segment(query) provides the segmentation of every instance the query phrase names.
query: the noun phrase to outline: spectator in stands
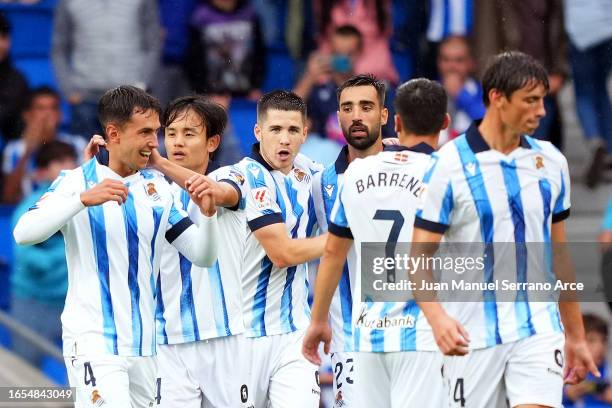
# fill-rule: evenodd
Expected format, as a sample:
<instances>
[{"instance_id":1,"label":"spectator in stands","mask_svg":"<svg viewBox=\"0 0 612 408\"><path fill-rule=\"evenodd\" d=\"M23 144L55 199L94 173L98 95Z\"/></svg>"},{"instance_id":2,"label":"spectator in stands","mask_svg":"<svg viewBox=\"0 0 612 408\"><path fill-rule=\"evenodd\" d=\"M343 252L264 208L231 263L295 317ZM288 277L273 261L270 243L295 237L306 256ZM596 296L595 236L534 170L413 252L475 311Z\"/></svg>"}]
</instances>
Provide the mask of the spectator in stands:
<instances>
[{"instance_id":1,"label":"spectator in stands","mask_svg":"<svg viewBox=\"0 0 612 408\"><path fill-rule=\"evenodd\" d=\"M72 133L88 136L102 132L97 117L97 101L106 90L124 84L129 84L145 89L151 86L151 80L159 62L161 38L159 26L157 2L148 0L113 0L97 1L59 0L55 12L52 45L52 56L55 72L62 92L72 107Z\"/></svg>"},{"instance_id":2,"label":"spectator in stands","mask_svg":"<svg viewBox=\"0 0 612 408\"><path fill-rule=\"evenodd\" d=\"M11 278L12 303L11 312L15 319L33 330L47 340L57 343L61 340L61 325L60 316L62 312L68 284L68 279L63 236L59 231L44 242L33 246L14 246L14 269ZM13 228L21 215L37 203L60 175L61 170L74 169L77 165L77 156L73 146L59 141L52 141L41 147L36 157L36 178L39 183L37 188L20 203L13 214ZM14 341L14 350L33 365L38 365L41 354L30 346L20 341Z\"/></svg>"},{"instance_id":3,"label":"spectator in stands","mask_svg":"<svg viewBox=\"0 0 612 408\"><path fill-rule=\"evenodd\" d=\"M576 110L586 138L589 143L591 158L585 177L586 184L590 187L595 187L601 179L606 164L606 155L612 154L612 104L607 89L607 81L612 68L612 8L609 0L565 0L565 8L566 26L570 41L570 57L573 73L573 80L576 99Z\"/></svg>"},{"instance_id":4,"label":"spectator in stands","mask_svg":"<svg viewBox=\"0 0 612 408\"><path fill-rule=\"evenodd\" d=\"M332 47L331 43L337 27L347 25L355 26L361 32L363 39L362 52L355 61L354 71L356 74L363 73L369 73L393 85L397 85L399 80L398 74L393 62L390 47L390 40L392 33L392 27L390 15L391 0L318 0L314 3L318 22L319 38L319 47L324 50L328 50Z\"/></svg>"},{"instance_id":5,"label":"spectator in stands","mask_svg":"<svg viewBox=\"0 0 612 408\"><path fill-rule=\"evenodd\" d=\"M440 44L437 61L440 80L448 95L448 111L451 116L450 127L440 135L440 145L466 131L472 122L483 117L485 110L480 82L473 78L474 62L470 47L467 38L458 36L446 37Z\"/></svg>"},{"instance_id":6,"label":"spectator in stands","mask_svg":"<svg viewBox=\"0 0 612 408\"><path fill-rule=\"evenodd\" d=\"M597 408L612 407L612 389L609 376L606 357L608 346L609 331L607 322L599 316L592 314L585 314L583 318L585 329L587 342L594 361L598 369L602 376L598 379L589 373L584 381L578 384L566 386L564 390L564 399L563 404L565 408L580 407ZM562 365L563 361L561 356L560 364Z\"/></svg>"},{"instance_id":7,"label":"spectator in stands","mask_svg":"<svg viewBox=\"0 0 612 408\"><path fill-rule=\"evenodd\" d=\"M345 140L337 118L338 104L336 93L337 87L354 74L354 65L359 56L362 49L362 35L354 26L344 25L336 28L330 42L330 51L319 50L312 53L308 60L306 71L296 85L294 92L304 99L307 103L307 111L310 122L309 131L325 138L331 139L343 144Z\"/></svg>"},{"instance_id":8,"label":"spectator in stands","mask_svg":"<svg viewBox=\"0 0 612 408\"><path fill-rule=\"evenodd\" d=\"M261 88L265 72L265 62L266 53L258 15L247 0L207 0L197 6L191 18L189 45L186 69L192 88L195 92L216 95L228 95L232 97L247 97L252 100L257 100L261 95Z\"/></svg>"},{"instance_id":9,"label":"spectator in stands","mask_svg":"<svg viewBox=\"0 0 612 408\"><path fill-rule=\"evenodd\" d=\"M8 203L17 203L25 196L30 195L32 191L39 186L35 177L35 156L41 146L54 140L58 140L72 145L80 156L86 144L82 137L59 132L59 127L61 120L60 97L56 91L47 87L33 89L22 115L24 128L20 139L9 142L5 148L3 162L3 172L5 179L3 193L3 202Z\"/></svg>"},{"instance_id":10,"label":"spectator in stands","mask_svg":"<svg viewBox=\"0 0 612 408\"><path fill-rule=\"evenodd\" d=\"M28 84L25 78L12 64L9 54L11 46L11 25L7 18L2 14L0 14L0 136L5 139L10 139L18 137L19 133L20 115L27 98L28 92Z\"/></svg>"}]
</instances>

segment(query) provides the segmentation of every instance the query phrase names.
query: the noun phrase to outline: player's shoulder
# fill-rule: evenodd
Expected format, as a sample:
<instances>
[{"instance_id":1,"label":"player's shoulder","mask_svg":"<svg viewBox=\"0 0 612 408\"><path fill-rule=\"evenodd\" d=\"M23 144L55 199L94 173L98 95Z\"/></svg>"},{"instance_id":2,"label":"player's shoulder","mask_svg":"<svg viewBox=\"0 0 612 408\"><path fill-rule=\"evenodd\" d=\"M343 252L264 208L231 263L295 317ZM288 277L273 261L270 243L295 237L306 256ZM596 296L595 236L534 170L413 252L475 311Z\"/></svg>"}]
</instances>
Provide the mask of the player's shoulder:
<instances>
[{"instance_id":1,"label":"player's shoulder","mask_svg":"<svg viewBox=\"0 0 612 408\"><path fill-rule=\"evenodd\" d=\"M563 153L553 144L551 142L542 140L536 139L530 136L523 136L532 149L536 154L540 154L548 159L558 164L566 164L567 160Z\"/></svg>"},{"instance_id":2,"label":"player's shoulder","mask_svg":"<svg viewBox=\"0 0 612 408\"><path fill-rule=\"evenodd\" d=\"M307 170L311 175L315 175L315 174L324 170L324 166L321 164L314 161L307 156L301 153L298 153L294 160L294 167L300 167L305 170Z\"/></svg>"}]
</instances>

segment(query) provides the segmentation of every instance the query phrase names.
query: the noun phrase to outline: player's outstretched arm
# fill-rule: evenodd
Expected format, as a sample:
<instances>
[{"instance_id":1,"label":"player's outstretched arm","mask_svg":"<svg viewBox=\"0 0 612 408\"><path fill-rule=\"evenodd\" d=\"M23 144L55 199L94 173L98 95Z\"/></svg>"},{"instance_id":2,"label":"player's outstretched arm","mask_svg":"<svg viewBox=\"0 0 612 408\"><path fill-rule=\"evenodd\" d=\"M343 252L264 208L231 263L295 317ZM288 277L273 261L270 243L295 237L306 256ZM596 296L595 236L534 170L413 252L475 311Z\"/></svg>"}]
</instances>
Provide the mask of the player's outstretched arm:
<instances>
[{"instance_id":1,"label":"player's outstretched arm","mask_svg":"<svg viewBox=\"0 0 612 408\"><path fill-rule=\"evenodd\" d=\"M354 240L348 238L340 237L333 234L329 234L323 257L319 266L315 286L311 323L304 337L302 352L307 359L314 364L321 365L321 360L318 351L320 342L324 342L324 352L328 354L332 335L328 320L329 310L333 295L339 283L348 252Z\"/></svg>"},{"instance_id":2,"label":"player's outstretched arm","mask_svg":"<svg viewBox=\"0 0 612 408\"><path fill-rule=\"evenodd\" d=\"M423 312L432 329L437 344L443 354L448 355L464 355L468 353L469 339L469 335L463 326L457 321L447 314L441 305L436 299L435 294L428 290L413 290L413 294L417 303ZM411 258L418 258L424 256L425 258L433 257L437 248L437 244L442 240L442 234L428 231L422 228L414 227L411 251ZM430 282L433 281L433 275L431 270L426 267L429 263L425 262L411 276L411 279L416 282L415 287L419 288L423 280Z\"/></svg>"},{"instance_id":3,"label":"player's outstretched arm","mask_svg":"<svg viewBox=\"0 0 612 408\"><path fill-rule=\"evenodd\" d=\"M575 292L565 291L560 295L559 308L561 318L565 331L565 352L564 381L569 384L577 384L584 380L589 371L597 377L601 376L594 362L588 347L579 303ZM568 248L566 246L565 221L560 221L552 224L551 231L551 239L553 243L553 266L557 279L566 282L575 282L575 278L571 264L571 260Z\"/></svg>"},{"instance_id":4,"label":"player's outstretched arm","mask_svg":"<svg viewBox=\"0 0 612 408\"><path fill-rule=\"evenodd\" d=\"M162 173L180 186L185 186L187 181L198 174L193 171L176 164L161 156L155 148L151 154L150 163L153 167ZM236 190L228 184L217 182L210 177L204 176L208 183L217 205L225 207L233 207L237 205L240 198Z\"/></svg>"},{"instance_id":5,"label":"player's outstretched arm","mask_svg":"<svg viewBox=\"0 0 612 408\"><path fill-rule=\"evenodd\" d=\"M258 229L254 232L255 237L263 247L268 257L276 267L281 268L297 265L317 259L322 256L327 238L327 233L313 238L291 239L288 235L284 223L274 223Z\"/></svg>"},{"instance_id":6,"label":"player's outstretched arm","mask_svg":"<svg viewBox=\"0 0 612 408\"><path fill-rule=\"evenodd\" d=\"M109 201L115 201L119 204L123 204L127 198L128 192L127 188L124 184L116 180L106 179L94 187L81 193L68 194L57 191L49 192L42 196L37 204L20 218L15 227L14 232L15 241L19 244L28 245L39 243L47 239L59 230L73 217L86 207L99 205Z\"/></svg>"}]
</instances>

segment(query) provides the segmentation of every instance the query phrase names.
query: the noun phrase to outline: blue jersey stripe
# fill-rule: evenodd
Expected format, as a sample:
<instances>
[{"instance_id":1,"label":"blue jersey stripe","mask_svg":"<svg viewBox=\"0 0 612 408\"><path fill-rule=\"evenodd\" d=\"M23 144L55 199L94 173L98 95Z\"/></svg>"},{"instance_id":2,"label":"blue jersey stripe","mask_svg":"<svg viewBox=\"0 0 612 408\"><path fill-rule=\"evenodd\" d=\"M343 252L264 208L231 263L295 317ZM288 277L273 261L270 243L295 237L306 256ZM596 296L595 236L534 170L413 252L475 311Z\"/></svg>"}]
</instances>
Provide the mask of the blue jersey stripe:
<instances>
[{"instance_id":1,"label":"blue jersey stripe","mask_svg":"<svg viewBox=\"0 0 612 408\"><path fill-rule=\"evenodd\" d=\"M312 194L310 194L308 200L308 219L306 231L306 237L311 237L312 235L313 229L317 222L317 219L315 210L314 199Z\"/></svg>"},{"instance_id":2,"label":"blue jersey stripe","mask_svg":"<svg viewBox=\"0 0 612 408\"><path fill-rule=\"evenodd\" d=\"M350 279L348 263L345 263L339 285L339 289L341 312L343 323L343 331L345 339L350 339L352 335L352 297ZM344 345L344 352L352 351L351 343L345 340Z\"/></svg>"},{"instance_id":3,"label":"blue jersey stripe","mask_svg":"<svg viewBox=\"0 0 612 408\"><path fill-rule=\"evenodd\" d=\"M417 350L416 346L417 336L417 332L416 323L418 320L420 312L420 309L417 304L414 300L409 300L405 305L403 311L403 316L405 317L409 315L413 317L414 321L414 327L410 328L402 328L400 331L400 350L405 351L412 351Z\"/></svg>"},{"instance_id":4,"label":"blue jersey stripe","mask_svg":"<svg viewBox=\"0 0 612 408\"><path fill-rule=\"evenodd\" d=\"M150 258L151 270L151 279L153 279L153 275L159 271L154 271L155 249L156 241L163 214L163 207L152 207L152 212L154 229L153 234L151 241L151 254Z\"/></svg>"},{"instance_id":5,"label":"blue jersey stripe","mask_svg":"<svg viewBox=\"0 0 612 408\"><path fill-rule=\"evenodd\" d=\"M465 26L466 30L465 35L468 36L472 33L473 21L473 0L467 0L464 2L465 6Z\"/></svg>"},{"instance_id":6,"label":"blue jersey stripe","mask_svg":"<svg viewBox=\"0 0 612 408\"><path fill-rule=\"evenodd\" d=\"M199 334L194 302L193 295L191 273L192 263L179 252L179 262L181 277L181 281L182 285L180 299L180 311L183 335L186 341L199 341Z\"/></svg>"},{"instance_id":7,"label":"blue jersey stripe","mask_svg":"<svg viewBox=\"0 0 612 408\"><path fill-rule=\"evenodd\" d=\"M156 316L157 325L157 336L162 339L161 344L168 344L168 338L166 330L166 320L164 316L165 311L165 307L163 301L162 289L161 282L161 274L158 274L157 281L156 289L157 293Z\"/></svg>"},{"instance_id":8,"label":"blue jersey stripe","mask_svg":"<svg viewBox=\"0 0 612 408\"><path fill-rule=\"evenodd\" d=\"M525 219L521 195L521 188L517 173L515 159L510 163L501 161L501 166L507 193L507 198L514 230L514 236L516 256L517 278L518 283L527 283L527 248L525 242ZM517 329L521 338L527 337L535 334L526 289L521 289L517 291L515 305L514 303L516 317L518 325Z\"/></svg>"},{"instance_id":9,"label":"blue jersey stripe","mask_svg":"<svg viewBox=\"0 0 612 408\"><path fill-rule=\"evenodd\" d=\"M482 239L485 244L485 259L484 282L493 283L494 258L494 254L492 245L493 241L493 228L494 222L491 204L484 186L484 182L479 163L475 155L469 146L466 137L462 136L456 140L456 144L463 167L465 177L468 183L474 202L480 221ZM501 338L499 332L499 325L495 292L491 290L484 290L484 310L486 322L487 338L487 346L492 346L497 344L501 344Z\"/></svg>"},{"instance_id":10,"label":"blue jersey stripe","mask_svg":"<svg viewBox=\"0 0 612 408\"><path fill-rule=\"evenodd\" d=\"M450 34L451 30L450 23L452 10L449 4L450 0L444 0L443 24L442 40L443 39L445 38Z\"/></svg>"},{"instance_id":11,"label":"blue jersey stripe","mask_svg":"<svg viewBox=\"0 0 612 408\"><path fill-rule=\"evenodd\" d=\"M264 256L261 263L261 271L258 280L257 287L253 302L253 319L251 325L252 330L256 333L256 337L266 336L265 319L265 314L267 290L273 265L268 257Z\"/></svg>"},{"instance_id":12,"label":"blue jersey stripe","mask_svg":"<svg viewBox=\"0 0 612 408\"><path fill-rule=\"evenodd\" d=\"M296 272L297 266L291 266L287 268L286 279L281 300L280 314L281 324L285 332L292 332L296 330L296 328L293 321L293 317L292 313L293 309L293 300L292 287Z\"/></svg>"},{"instance_id":13,"label":"blue jersey stripe","mask_svg":"<svg viewBox=\"0 0 612 408\"><path fill-rule=\"evenodd\" d=\"M554 209L553 214L557 214L565 210L564 205L565 195L566 191L565 184L565 179L563 175L563 172L561 170L560 174L561 184L561 188L555 204L555 208Z\"/></svg>"},{"instance_id":14,"label":"blue jersey stripe","mask_svg":"<svg viewBox=\"0 0 612 408\"><path fill-rule=\"evenodd\" d=\"M213 306L213 311L215 318L215 324L218 336L222 337L232 335L229 326L229 320L225 296L221 275L220 266L217 260L211 269L208 270L211 287Z\"/></svg>"},{"instance_id":15,"label":"blue jersey stripe","mask_svg":"<svg viewBox=\"0 0 612 408\"><path fill-rule=\"evenodd\" d=\"M103 318L104 334L106 341L108 351L113 354L118 354L117 333L114 317L110 288L109 275L109 264L104 213L102 205L88 207L88 213L90 224L92 237L94 256L95 254L100 285L101 305ZM96 162L95 157L83 166L83 171L86 189L90 188L90 184L97 184L98 180L96 168Z\"/></svg>"},{"instance_id":16,"label":"blue jersey stripe","mask_svg":"<svg viewBox=\"0 0 612 408\"><path fill-rule=\"evenodd\" d=\"M137 355L142 355L142 319L139 302L140 298L140 289L138 281L139 251L138 225L133 194L129 192L127 199L122 207L128 247L128 285L130 292L132 320L132 346L134 350L138 350Z\"/></svg>"},{"instance_id":17,"label":"blue jersey stripe","mask_svg":"<svg viewBox=\"0 0 612 408\"><path fill-rule=\"evenodd\" d=\"M385 339L384 336L385 332L384 328L380 329L372 329L370 333L370 337L372 349L373 352L384 352L384 343ZM387 314L393 307L393 303L389 302L386 302L383 307L378 318L383 319Z\"/></svg>"},{"instance_id":18,"label":"blue jersey stripe","mask_svg":"<svg viewBox=\"0 0 612 408\"><path fill-rule=\"evenodd\" d=\"M544 255L544 260L546 271L547 281L553 285L555 281L555 278L553 270L551 240L549 224L549 220L551 213L551 206L552 196L550 182L544 178L539 181L540 190L542 197L544 214L543 219ZM561 332L563 331L559 313L555 298L553 293L551 293L549 301L550 303L547 308L552 325L556 331Z\"/></svg>"},{"instance_id":19,"label":"blue jersey stripe","mask_svg":"<svg viewBox=\"0 0 612 408\"><path fill-rule=\"evenodd\" d=\"M440 211L439 219L439 223L447 225L451 224L450 223L450 215L452 211L453 207L453 196L452 185L450 181L449 182L445 194Z\"/></svg>"}]
</instances>

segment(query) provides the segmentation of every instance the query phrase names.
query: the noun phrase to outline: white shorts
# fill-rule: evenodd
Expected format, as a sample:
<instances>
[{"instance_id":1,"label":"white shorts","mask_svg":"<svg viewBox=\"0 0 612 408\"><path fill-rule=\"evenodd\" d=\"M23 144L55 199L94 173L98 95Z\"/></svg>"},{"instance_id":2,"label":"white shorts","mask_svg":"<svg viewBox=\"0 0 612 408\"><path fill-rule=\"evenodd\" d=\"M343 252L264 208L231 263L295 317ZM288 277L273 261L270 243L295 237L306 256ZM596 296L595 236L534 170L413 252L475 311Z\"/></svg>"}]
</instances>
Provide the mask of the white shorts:
<instances>
[{"instance_id":1,"label":"white shorts","mask_svg":"<svg viewBox=\"0 0 612 408\"><path fill-rule=\"evenodd\" d=\"M535 404L550 407L562 407L563 370L564 352L564 335L560 333L546 333L536 335L514 342L483 349L472 350L468 355L460 357L445 357L443 374L450 407L478 408L506 407L506 398L512 407L522 404Z\"/></svg>"},{"instance_id":2,"label":"white shorts","mask_svg":"<svg viewBox=\"0 0 612 408\"><path fill-rule=\"evenodd\" d=\"M353 406L352 402L354 399L354 353L350 352L340 352L336 353L331 353L331 358L333 374L333 384L334 408L348 408Z\"/></svg>"},{"instance_id":3,"label":"white shorts","mask_svg":"<svg viewBox=\"0 0 612 408\"><path fill-rule=\"evenodd\" d=\"M100 407L109 408L149 408L154 403L156 363L156 357L127 357L112 355L83 355L79 356L64 357L70 386L76 389L75 407L80 408Z\"/></svg>"},{"instance_id":4,"label":"white shorts","mask_svg":"<svg viewBox=\"0 0 612 408\"><path fill-rule=\"evenodd\" d=\"M355 352L355 374L357 386L354 395L354 407L367 408L444 407L444 390L441 373L442 363L442 356L439 352L415 351L379 353L369 352Z\"/></svg>"},{"instance_id":5,"label":"white shorts","mask_svg":"<svg viewBox=\"0 0 612 408\"><path fill-rule=\"evenodd\" d=\"M251 370L255 387L255 393L254 397L255 407L265 407L267 403L273 408L319 408L320 391L318 367L306 360L302 353L302 344L304 331L297 331L292 333L255 338L248 338L250 344L248 348L251 352L252 363Z\"/></svg>"},{"instance_id":6,"label":"white shorts","mask_svg":"<svg viewBox=\"0 0 612 408\"><path fill-rule=\"evenodd\" d=\"M249 344L243 334L182 344L164 345L158 345L158 355L157 404L161 408L240 407L254 407L250 393L252 388L248 381L251 376L249 370Z\"/></svg>"}]
</instances>

